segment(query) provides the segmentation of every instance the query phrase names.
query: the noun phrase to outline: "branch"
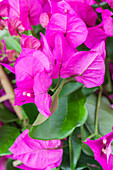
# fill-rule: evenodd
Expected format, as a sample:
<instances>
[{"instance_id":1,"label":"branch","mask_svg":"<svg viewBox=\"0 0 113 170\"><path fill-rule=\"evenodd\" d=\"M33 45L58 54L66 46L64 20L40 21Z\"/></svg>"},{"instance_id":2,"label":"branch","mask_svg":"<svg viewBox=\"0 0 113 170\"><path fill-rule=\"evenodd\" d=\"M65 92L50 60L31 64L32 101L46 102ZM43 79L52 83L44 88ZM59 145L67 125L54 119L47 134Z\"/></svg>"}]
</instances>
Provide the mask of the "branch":
<instances>
[{"instance_id":1,"label":"branch","mask_svg":"<svg viewBox=\"0 0 113 170\"><path fill-rule=\"evenodd\" d=\"M14 99L15 97L13 88L8 78L1 65L0 66L0 78L1 84L3 87L6 93L6 94L7 95L2 97L5 98L7 96L9 96L9 100L18 118L21 120L23 119L21 107L12 105L14 104Z\"/></svg>"}]
</instances>

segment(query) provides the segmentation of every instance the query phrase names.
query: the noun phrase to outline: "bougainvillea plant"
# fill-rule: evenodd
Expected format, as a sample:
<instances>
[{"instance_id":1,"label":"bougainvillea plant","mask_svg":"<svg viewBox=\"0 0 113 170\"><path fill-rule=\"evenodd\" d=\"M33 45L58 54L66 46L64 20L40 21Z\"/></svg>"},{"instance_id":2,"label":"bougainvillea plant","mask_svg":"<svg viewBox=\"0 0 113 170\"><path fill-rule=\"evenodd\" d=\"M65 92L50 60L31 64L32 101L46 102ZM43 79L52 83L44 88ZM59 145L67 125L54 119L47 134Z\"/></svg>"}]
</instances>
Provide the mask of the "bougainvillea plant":
<instances>
[{"instance_id":1,"label":"bougainvillea plant","mask_svg":"<svg viewBox=\"0 0 113 170\"><path fill-rule=\"evenodd\" d=\"M113 156L112 152L113 142L113 62L113 0L0 0L0 170L14 170L18 169L25 170L80 170L84 169L95 170L113 170Z\"/></svg>"}]
</instances>

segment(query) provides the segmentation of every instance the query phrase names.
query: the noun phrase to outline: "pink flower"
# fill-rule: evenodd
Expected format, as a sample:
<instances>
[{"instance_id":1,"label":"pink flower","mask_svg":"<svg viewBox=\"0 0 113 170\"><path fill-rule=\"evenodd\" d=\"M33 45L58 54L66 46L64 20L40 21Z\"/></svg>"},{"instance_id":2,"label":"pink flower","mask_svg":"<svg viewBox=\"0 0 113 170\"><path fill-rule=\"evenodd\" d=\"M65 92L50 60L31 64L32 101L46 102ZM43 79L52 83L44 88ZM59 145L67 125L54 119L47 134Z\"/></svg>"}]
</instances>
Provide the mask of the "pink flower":
<instances>
[{"instance_id":1,"label":"pink flower","mask_svg":"<svg viewBox=\"0 0 113 170\"><path fill-rule=\"evenodd\" d=\"M20 13L19 4L19 0L8 0L9 8L9 12L8 16L9 18L16 17L20 18Z\"/></svg>"},{"instance_id":2,"label":"pink flower","mask_svg":"<svg viewBox=\"0 0 113 170\"><path fill-rule=\"evenodd\" d=\"M91 140L87 138L87 141L85 142L84 143L88 145L92 150L94 152L94 156L95 158L100 164L103 168L103 170L112 170L113 168L113 155L111 154L112 152L111 143L113 139L113 132L111 132L106 135L96 140Z\"/></svg>"},{"instance_id":3,"label":"pink flower","mask_svg":"<svg viewBox=\"0 0 113 170\"><path fill-rule=\"evenodd\" d=\"M50 95L48 95L47 91L50 86L51 86L52 82L52 80L49 75L50 73L50 64L48 59L46 55L42 52L38 50L34 49L23 48L21 53L14 66L14 67L8 66L10 65L6 65L2 64L5 66L16 75L16 82L17 88L13 91L15 91L15 105L21 105L27 103L36 103L38 109L44 116L49 117L50 113L51 115L49 108L50 110L51 103L52 101ZM45 82L45 87L44 84L44 80Z\"/></svg>"},{"instance_id":4,"label":"pink flower","mask_svg":"<svg viewBox=\"0 0 113 170\"><path fill-rule=\"evenodd\" d=\"M62 159L63 151L64 150L60 148L62 144L61 140L53 140L45 141L33 139L30 138L28 134L28 132L30 131L26 130L16 139L15 143L11 146L9 150L13 153L13 158L16 159L20 160L24 165L22 165L26 170L26 168L30 170L32 169L41 170L47 170L60 166ZM21 168L21 165L20 167Z\"/></svg>"},{"instance_id":5,"label":"pink flower","mask_svg":"<svg viewBox=\"0 0 113 170\"><path fill-rule=\"evenodd\" d=\"M17 60L16 59L18 56L19 55L17 51L13 50L6 50L6 52L9 62L13 62Z\"/></svg>"},{"instance_id":6,"label":"pink flower","mask_svg":"<svg viewBox=\"0 0 113 170\"><path fill-rule=\"evenodd\" d=\"M31 25L35 25L39 24L39 17L42 11L42 8L40 3L39 0L33 0L35 1L29 0L19 0L20 10L20 19L24 28L26 29L24 30L30 30L28 29L32 30L32 29Z\"/></svg>"},{"instance_id":7,"label":"pink flower","mask_svg":"<svg viewBox=\"0 0 113 170\"><path fill-rule=\"evenodd\" d=\"M105 60L106 54L106 49L105 40L104 40L100 42L95 45L91 50L92 51L94 51L99 52L103 59Z\"/></svg>"},{"instance_id":8,"label":"pink flower","mask_svg":"<svg viewBox=\"0 0 113 170\"><path fill-rule=\"evenodd\" d=\"M24 32L25 28L23 27L21 22L20 19L20 7L19 0L8 0L9 4L9 10L8 19L6 20L6 24L8 28L9 32L11 35L16 35L17 37L18 33Z\"/></svg>"},{"instance_id":9,"label":"pink flower","mask_svg":"<svg viewBox=\"0 0 113 170\"><path fill-rule=\"evenodd\" d=\"M36 49L38 50L40 48L41 44L39 40L33 36L29 36L22 34L21 40L21 44L22 48Z\"/></svg>"},{"instance_id":10,"label":"pink flower","mask_svg":"<svg viewBox=\"0 0 113 170\"><path fill-rule=\"evenodd\" d=\"M101 8L97 8L97 10L96 8L97 12L101 13L102 17L102 25L105 32L107 36L113 36L113 18L111 17L113 14L110 10L106 9L104 10Z\"/></svg>"},{"instance_id":11,"label":"pink flower","mask_svg":"<svg viewBox=\"0 0 113 170\"><path fill-rule=\"evenodd\" d=\"M57 78L59 74L62 78L68 78L72 76L75 76L75 79L79 82L83 83L87 88L98 86L102 84L104 80L105 67L104 63L105 53L105 48L104 44L102 45L101 43L93 49L89 51L82 51L74 53L73 49L70 47L65 37L59 34L59 35L56 36L55 41L55 47L53 51L54 57L52 78ZM96 74L96 78L95 76Z\"/></svg>"},{"instance_id":12,"label":"pink flower","mask_svg":"<svg viewBox=\"0 0 113 170\"><path fill-rule=\"evenodd\" d=\"M102 41L107 39L107 35L106 34L101 28L95 27L90 27L92 28L88 28L88 35L86 39L85 44L87 47L91 49L92 48Z\"/></svg>"},{"instance_id":13,"label":"pink flower","mask_svg":"<svg viewBox=\"0 0 113 170\"><path fill-rule=\"evenodd\" d=\"M85 3L89 5L92 5L96 3L95 0L89 0L91 1L87 0L76 0L76 1ZM73 1L75 0L70 0Z\"/></svg>"},{"instance_id":14,"label":"pink flower","mask_svg":"<svg viewBox=\"0 0 113 170\"><path fill-rule=\"evenodd\" d=\"M9 32L11 36L15 35L18 36L18 34L24 32L25 29L24 28L21 23L20 19L18 17L14 16L10 18L9 17L6 21L6 24L8 28Z\"/></svg>"},{"instance_id":15,"label":"pink flower","mask_svg":"<svg viewBox=\"0 0 113 170\"><path fill-rule=\"evenodd\" d=\"M17 52L14 50L8 50L6 49L5 40L2 40L0 43L1 47L0 52L0 63L4 63L8 64L12 63L17 59L15 58L19 55L18 52Z\"/></svg>"},{"instance_id":16,"label":"pink flower","mask_svg":"<svg viewBox=\"0 0 113 170\"><path fill-rule=\"evenodd\" d=\"M71 0L66 0L70 6L79 16L88 26L94 26L96 23L97 19L97 15L93 8L94 7L91 7L88 3L83 1L83 0L82 1L78 0L73 0L75 1Z\"/></svg>"},{"instance_id":17,"label":"pink flower","mask_svg":"<svg viewBox=\"0 0 113 170\"><path fill-rule=\"evenodd\" d=\"M33 92L29 92L33 90L34 78L37 74L45 70L45 68L48 72L49 70L49 62L47 58L41 51L33 49L29 49L25 48L27 49L23 48L21 53L20 56L16 62L14 66L15 70L16 77L16 81L17 87L22 89L26 91L25 92L31 93ZM29 97L28 95L24 95L27 97L27 96ZM31 97L32 99L32 94Z\"/></svg>"},{"instance_id":18,"label":"pink flower","mask_svg":"<svg viewBox=\"0 0 113 170\"><path fill-rule=\"evenodd\" d=\"M38 108L39 111L43 116L48 117L51 115L50 109L52 101L51 97L48 93L47 91L52 84L52 80L48 73L47 73L43 71L43 72L40 73L35 76L34 81L34 90L33 88L35 95L35 103Z\"/></svg>"},{"instance_id":19,"label":"pink flower","mask_svg":"<svg viewBox=\"0 0 113 170\"><path fill-rule=\"evenodd\" d=\"M2 0L0 3L0 18L4 17L8 17L9 8L8 3L8 1L6 0Z\"/></svg>"},{"instance_id":20,"label":"pink flower","mask_svg":"<svg viewBox=\"0 0 113 170\"><path fill-rule=\"evenodd\" d=\"M54 79L59 77L60 75L63 79L63 75L62 70L65 66L69 59L71 59L72 55L76 54L75 53L73 49L74 48L71 48L66 38L61 34L57 34L57 36L55 38L55 48L53 50L53 67L52 74L52 78L54 78ZM73 67L75 66L71 66L70 70ZM70 74L69 78L71 76ZM66 76L65 78L67 78ZM68 70L67 71L68 73Z\"/></svg>"},{"instance_id":21,"label":"pink flower","mask_svg":"<svg viewBox=\"0 0 113 170\"><path fill-rule=\"evenodd\" d=\"M42 36L41 43L41 51L34 49L23 48L19 58L17 60L13 68L4 64L3 65L7 67L10 70L15 73L16 77L16 81L17 87L15 90L15 104L17 105L21 105L25 103L29 103L32 102L36 104L41 114L47 117L51 115L50 109L52 101L51 98L52 97L48 94L48 90L52 83L52 78L57 79L60 75L62 79L63 78L68 78L72 76L74 76L77 81L82 83L87 87L93 87L98 86L103 83L104 77L105 68L104 64L105 52L105 46L104 42L99 44L94 48L89 51L78 52L74 53L76 52L73 49L69 44L66 38L63 34L58 34L55 38L55 48L51 49L49 46L47 41L44 35L40 35ZM25 41L23 39L23 45ZM95 74L97 75L95 78Z\"/></svg>"},{"instance_id":22,"label":"pink flower","mask_svg":"<svg viewBox=\"0 0 113 170\"><path fill-rule=\"evenodd\" d=\"M41 13L39 20L40 20L40 24L41 24L43 28L46 28L48 24L50 19L49 15L45 12L43 13Z\"/></svg>"},{"instance_id":23,"label":"pink flower","mask_svg":"<svg viewBox=\"0 0 113 170\"><path fill-rule=\"evenodd\" d=\"M81 44L86 40L87 34L87 28L84 22L79 16L69 5L69 4L63 2L62 6L60 7L58 6L60 2L57 4L57 8L51 10L54 10L53 14L47 27L46 33L46 37L48 41L49 44L53 47L54 47L54 40L57 34L61 33L64 34L70 45L74 48L75 48Z\"/></svg>"}]
</instances>

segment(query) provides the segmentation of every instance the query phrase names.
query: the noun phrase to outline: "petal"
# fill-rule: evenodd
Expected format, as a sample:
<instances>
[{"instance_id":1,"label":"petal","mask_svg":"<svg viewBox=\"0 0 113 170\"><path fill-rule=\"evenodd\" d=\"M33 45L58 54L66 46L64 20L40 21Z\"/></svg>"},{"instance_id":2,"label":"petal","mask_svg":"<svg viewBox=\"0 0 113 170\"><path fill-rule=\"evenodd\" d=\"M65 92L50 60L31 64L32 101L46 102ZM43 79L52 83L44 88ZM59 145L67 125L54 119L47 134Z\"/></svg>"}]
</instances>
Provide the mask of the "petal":
<instances>
[{"instance_id":1,"label":"petal","mask_svg":"<svg viewBox=\"0 0 113 170\"><path fill-rule=\"evenodd\" d=\"M57 13L52 16L50 21L47 27L46 34L47 39L49 43L53 48L54 46L54 40L55 36L59 33L65 34L68 41L73 48L75 48L81 44L86 40L87 35L88 31L87 33L87 28L85 24L79 17L76 13L72 14L59 14Z\"/></svg>"},{"instance_id":2,"label":"petal","mask_svg":"<svg viewBox=\"0 0 113 170\"><path fill-rule=\"evenodd\" d=\"M37 25L39 22L39 18L42 8L41 10L41 6L38 0L33 0L35 1L30 0L26 1L27 0L22 0L18 1L20 2L20 19L22 23L23 27L24 25L25 30L29 30L28 29L32 30L31 24L32 25Z\"/></svg>"},{"instance_id":3,"label":"petal","mask_svg":"<svg viewBox=\"0 0 113 170\"><path fill-rule=\"evenodd\" d=\"M33 139L31 139L28 135L29 130L25 130L16 140L14 144L11 146L9 150L13 153L15 159L22 161L22 163L26 166L30 168L42 169L46 169L49 166L53 166L54 164L58 166L60 165L62 158L63 150L61 149L48 149L51 148L55 148L61 145L61 141L59 140L44 141Z\"/></svg>"},{"instance_id":4,"label":"petal","mask_svg":"<svg viewBox=\"0 0 113 170\"><path fill-rule=\"evenodd\" d=\"M46 33L46 37L48 41L49 44L53 47L54 47L54 40L55 36L59 33L64 33L65 35L66 29L66 16L62 14L58 14L59 13L52 15L52 16L49 23L47 27Z\"/></svg>"},{"instance_id":5,"label":"petal","mask_svg":"<svg viewBox=\"0 0 113 170\"><path fill-rule=\"evenodd\" d=\"M79 0L71 1L69 0L68 3L71 7L78 15L88 26L94 26L96 24L97 16L96 12L94 11L93 7L89 6L87 3L78 1Z\"/></svg>"},{"instance_id":6,"label":"petal","mask_svg":"<svg viewBox=\"0 0 113 170\"><path fill-rule=\"evenodd\" d=\"M42 49L42 51L47 57L50 62L51 68L53 64L53 63L52 59L53 61L53 55L51 49L45 36L41 33L40 32L41 37Z\"/></svg>"},{"instance_id":7,"label":"petal","mask_svg":"<svg viewBox=\"0 0 113 170\"><path fill-rule=\"evenodd\" d=\"M74 54L66 64L64 68L62 68L61 73L61 77L63 78L67 78L73 75L79 75L75 77L77 81L82 83L87 87L93 87L98 86L103 83L104 78L105 68L104 61L102 57L99 53L92 51L88 51L90 52L78 52Z\"/></svg>"},{"instance_id":8,"label":"petal","mask_svg":"<svg viewBox=\"0 0 113 170\"><path fill-rule=\"evenodd\" d=\"M76 15L78 14L72 14L74 15L69 14L68 16L67 14L67 32L66 37L68 40L70 44L73 48L75 48L81 44L85 41L88 33L87 28L85 24L82 20L83 19L81 19Z\"/></svg>"},{"instance_id":9,"label":"petal","mask_svg":"<svg viewBox=\"0 0 113 170\"><path fill-rule=\"evenodd\" d=\"M74 53L74 50L72 49L67 41L67 40L62 34L58 34L55 38L55 47L53 51L53 57L54 55L53 60L53 65L54 65L53 67L52 78L58 78L59 74L60 76L60 71L63 66L64 68L65 63L69 60Z\"/></svg>"},{"instance_id":10,"label":"petal","mask_svg":"<svg viewBox=\"0 0 113 170\"><path fill-rule=\"evenodd\" d=\"M22 105L28 103L34 103L34 95L32 90L22 89L17 88L14 90L15 94L15 100L14 104L17 105L21 106ZM29 96L27 96L27 93L31 95ZM25 93L26 93L26 95L22 95Z\"/></svg>"},{"instance_id":11,"label":"petal","mask_svg":"<svg viewBox=\"0 0 113 170\"><path fill-rule=\"evenodd\" d=\"M110 170L113 168L109 169L110 163L112 167L111 159L112 161L111 151L112 153L111 143L113 139L113 132L111 132L109 133L106 135L96 140L91 140L87 138L87 141L85 142L84 143L88 145L92 150L94 152L94 156L96 160L100 163L104 170ZM108 149L107 150L106 154L102 152L102 149L104 149L104 145L103 140L106 139L106 145Z\"/></svg>"},{"instance_id":12,"label":"petal","mask_svg":"<svg viewBox=\"0 0 113 170\"><path fill-rule=\"evenodd\" d=\"M15 68L16 80L17 86L19 87L24 85L24 90L25 88L25 87L30 89L32 89L33 85L33 79L36 74L44 70L45 69L49 70L50 69L50 65L48 60L46 56L41 51L33 49L29 49L25 48L26 49L22 49L20 56L17 60L15 64ZM31 82L31 86L30 84Z\"/></svg>"},{"instance_id":13,"label":"petal","mask_svg":"<svg viewBox=\"0 0 113 170\"><path fill-rule=\"evenodd\" d=\"M107 36L104 31L100 28L94 27L90 27L92 28L88 28L88 35L86 40L85 43L86 46L91 49L92 48L98 43L104 40L106 40Z\"/></svg>"},{"instance_id":14,"label":"petal","mask_svg":"<svg viewBox=\"0 0 113 170\"><path fill-rule=\"evenodd\" d=\"M15 68L9 65L10 64L0 63L2 65L8 69L10 71L15 74Z\"/></svg>"},{"instance_id":15,"label":"petal","mask_svg":"<svg viewBox=\"0 0 113 170\"><path fill-rule=\"evenodd\" d=\"M21 40L21 44L22 48L36 49L40 49L39 48L41 45L40 41L36 38L33 36L29 36L22 34Z\"/></svg>"},{"instance_id":16,"label":"petal","mask_svg":"<svg viewBox=\"0 0 113 170\"><path fill-rule=\"evenodd\" d=\"M88 88L99 86L103 83L104 79L105 70L105 66L104 61L101 55L99 55L95 58L94 62L93 60L92 62L82 74L81 76L76 76L76 79L77 81L82 83Z\"/></svg>"},{"instance_id":17,"label":"petal","mask_svg":"<svg viewBox=\"0 0 113 170\"><path fill-rule=\"evenodd\" d=\"M11 36L15 35L18 36L18 32L21 32L19 33L24 32L24 28L21 23L21 22L18 17L11 17L13 18L9 18L7 21L8 29Z\"/></svg>"},{"instance_id":18,"label":"petal","mask_svg":"<svg viewBox=\"0 0 113 170\"><path fill-rule=\"evenodd\" d=\"M34 81L34 89L35 99L35 103L38 108L39 111L43 116L48 117L50 116L48 115L51 115L50 109L52 101L51 97L47 92L48 88L51 86L52 82L52 80L48 74L48 73L43 72L41 73L36 75Z\"/></svg>"},{"instance_id":19,"label":"petal","mask_svg":"<svg viewBox=\"0 0 113 170\"><path fill-rule=\"evenodd\" d=\"M46 28L49 22L49 17L47 13L41 13L39 20L40 20L40 24L41 24L43 28Z\"/></svg>"},{"instance_id":20,"label":"petal","mask_svg":"<svg viewBox=\"0 0 113 170\"><path fill-rule=\"evenodd\" d=\"M99 52L99 53L105 61L106 51L105 41L104 40L100 42L95 45L91 50L92 51L94 51Z\"/></svg>"}]
</instances>

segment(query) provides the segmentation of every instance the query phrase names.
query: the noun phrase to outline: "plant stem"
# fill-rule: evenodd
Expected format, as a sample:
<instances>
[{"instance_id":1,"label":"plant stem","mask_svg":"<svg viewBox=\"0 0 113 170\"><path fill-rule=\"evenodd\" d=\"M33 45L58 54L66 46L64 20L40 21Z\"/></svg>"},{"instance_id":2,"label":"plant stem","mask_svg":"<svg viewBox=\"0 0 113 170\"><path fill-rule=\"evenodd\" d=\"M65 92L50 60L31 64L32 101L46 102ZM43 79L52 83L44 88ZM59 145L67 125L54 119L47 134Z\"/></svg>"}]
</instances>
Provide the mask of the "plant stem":
<instances>
[{"instance_id":1,"label":"plant stem","mask_svg":"<svg viewBox=\"0 0 113 170\"><path fill-rule=\"evenodd\" d=\"M95 137L95 133L91 135L88 137L90 139L94 137Z\"/></svg>"},{"instance_id":2,"label":"plant stem","mask_svg":"<svg viewBox=\"0 0 113 170\"><path fill-rule=\"evenodd\" d=\"M76 81L74 77L69 77L71 78L63 79L63 80L59 86L56 91L52 97L53 102L56 97L57 96L58 96L62 89L64 85L65 85L69 82L74 81Z\"/></svg>"},{"instance_id":3,"label":"plant stem","mask_svg":"<svg viewBox=\"0 0 113 170\"><path fill-rule=\"evenodd\" d=\"M98 95L97 104L95 116L95 134L97 137L98 133L98 120L99 110L101 99L102 90L102 86L100 86L99 94Z\"/></svg>"},{"instance_id":4,"label":"plant stem","mask_svg":"<svg viewBox=\"0 0 113 170\"><path fill-rule=\"evenodd\" d=\"M23 119L22 111L20 106L15 106L14 103L14 99L15 95L14 97L14 91L12 86L6 74L1 65L0 66L0 80L1 84L4 89L6 93L6 94L7 95L2 98L0 98L2 102L2 99L8 96L9 98L9 100L18 118L21 120Z\"/></svg>"}]
</instances>

